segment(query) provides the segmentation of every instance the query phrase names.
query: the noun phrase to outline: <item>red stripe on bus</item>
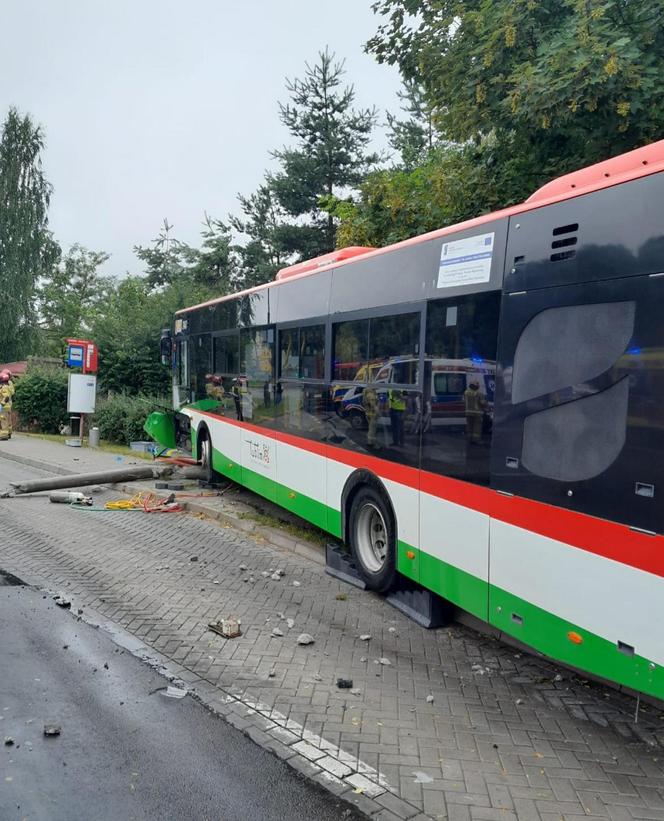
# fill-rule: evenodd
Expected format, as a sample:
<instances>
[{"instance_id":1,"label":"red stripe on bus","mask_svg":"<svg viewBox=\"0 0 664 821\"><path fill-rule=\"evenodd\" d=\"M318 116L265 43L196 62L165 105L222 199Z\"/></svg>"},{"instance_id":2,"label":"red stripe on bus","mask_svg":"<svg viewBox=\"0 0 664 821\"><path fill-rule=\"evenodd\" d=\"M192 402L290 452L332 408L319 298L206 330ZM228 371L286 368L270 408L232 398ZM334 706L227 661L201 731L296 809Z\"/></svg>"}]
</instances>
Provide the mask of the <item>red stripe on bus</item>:
<instances>
[{"instance_id":1,"label":"red stripe on bus","mask_svg":"<svg viewBox=\"0 0 664 821\"><path fill-rule=\"evenodd\" d=\"M195 411L200 414L249 430L292 446L330 459L356 469L366 469L380 477L476 511L508 524L658 576L664 576L664 536L652 535L634 530L628 526L522 497L503 495L494 490L385 460L375 456L347 450L331 444L312 441L295 435L271 430L207 412Z\"/></svg>"}]
</instances>

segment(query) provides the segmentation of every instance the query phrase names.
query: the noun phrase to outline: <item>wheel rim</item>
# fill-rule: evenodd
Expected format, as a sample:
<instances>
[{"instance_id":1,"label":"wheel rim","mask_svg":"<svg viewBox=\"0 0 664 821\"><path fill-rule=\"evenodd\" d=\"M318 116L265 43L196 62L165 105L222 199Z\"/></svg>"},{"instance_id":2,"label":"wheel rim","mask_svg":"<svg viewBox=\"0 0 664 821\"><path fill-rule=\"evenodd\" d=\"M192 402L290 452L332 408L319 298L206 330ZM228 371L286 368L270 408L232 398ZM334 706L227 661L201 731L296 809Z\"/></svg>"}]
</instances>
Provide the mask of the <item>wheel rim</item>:
<instances>
[{"instance_id":1,"label":"wheel rim","mask_svg":"<svg viewBox=\"0 0 664 821\"><path fill-rule=\"evenodd\" d=\"M360 560L367 570L373 573L381 572L386 562L388 553L388 539L386 522L382 513L376 505L370 502L366 502L358 513L355 530L355 541Z\"/></svg>"}]
</instances>

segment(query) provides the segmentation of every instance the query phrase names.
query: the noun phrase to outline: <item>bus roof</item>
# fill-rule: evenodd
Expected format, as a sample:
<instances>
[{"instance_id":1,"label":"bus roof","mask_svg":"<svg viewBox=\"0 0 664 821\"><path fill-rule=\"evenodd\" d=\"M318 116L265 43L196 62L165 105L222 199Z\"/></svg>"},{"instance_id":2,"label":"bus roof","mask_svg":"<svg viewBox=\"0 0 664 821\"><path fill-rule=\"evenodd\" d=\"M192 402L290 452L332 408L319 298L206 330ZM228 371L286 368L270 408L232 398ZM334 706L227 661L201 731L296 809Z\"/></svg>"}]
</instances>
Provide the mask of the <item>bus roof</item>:
<instances>
[{"instance_id":1,"label":"bus roof","mask_svg":"<svg viewBox=\"0 0 664 821\"><path fill-rule=\"evenodd\" d=\"M339 250L315 259L301 262L280 271L274 281L252 288L226 295L179 310L176 315L181 314L270 288L285 281L293 281L351 263L360 255L364 259L380 255L395 249L424 242L453 233L482 225L493 220L520 214L541 207L656 173L664 170L664 139L554 179L540 188L522 203L430 232L379 249L352 248Z\"/></svg>"}]
</instances>

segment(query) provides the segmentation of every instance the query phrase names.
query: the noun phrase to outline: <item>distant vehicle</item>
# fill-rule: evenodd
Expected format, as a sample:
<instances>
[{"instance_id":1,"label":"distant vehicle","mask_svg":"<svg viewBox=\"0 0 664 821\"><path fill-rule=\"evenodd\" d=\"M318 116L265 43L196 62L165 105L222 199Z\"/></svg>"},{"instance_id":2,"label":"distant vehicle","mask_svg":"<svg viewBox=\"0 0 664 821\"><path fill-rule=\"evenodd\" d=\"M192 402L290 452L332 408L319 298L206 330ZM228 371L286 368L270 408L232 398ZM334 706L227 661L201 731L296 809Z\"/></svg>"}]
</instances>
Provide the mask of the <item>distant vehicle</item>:
<instances>
[{"instance_id":1,"label":"distant vehicle","mask_svg":"<svg viewBox=\"0 0 664 821\"><path fill-rule=\"evenodd\" d=\"M495 391L495 362L467 359L424 359L426 395L430 404L427 410L427 423L425 428L442 424L464 426L466 420L464 394L473 376L478 381L480 393L487 407L485 430L490 427L492 417ZM378 390L379 402L384 406L387 402L387 392L379 389L381 384L410 383L411 379L403 379L403 372L415 368L420 360L395 359L377 368L371 385ZM348 419L354 429L364 429L367 425L365 408L362 401L363 385L349 387L339 401L339 415Z\"/></svg>"}]
</instances>

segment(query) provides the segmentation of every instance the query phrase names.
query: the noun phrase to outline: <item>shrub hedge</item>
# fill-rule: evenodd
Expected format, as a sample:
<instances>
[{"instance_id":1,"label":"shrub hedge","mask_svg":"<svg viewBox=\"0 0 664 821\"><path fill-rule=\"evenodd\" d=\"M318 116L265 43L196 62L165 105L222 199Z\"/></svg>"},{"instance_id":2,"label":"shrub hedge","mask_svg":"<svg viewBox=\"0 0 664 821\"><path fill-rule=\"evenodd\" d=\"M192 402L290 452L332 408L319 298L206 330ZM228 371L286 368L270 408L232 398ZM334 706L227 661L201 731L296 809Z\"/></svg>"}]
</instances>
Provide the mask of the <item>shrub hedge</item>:
<instances>
[{"instance_id":1,"label":"shrub hedge","mask_svg":"<svg viewBox=\"0 0 664 821\"><path fill-rule=\"evenodd\" d=\"M45 433L58 433L61 425L69 423L67 408L68 371L58 368L34 368L17 380L14 401L14 410L18 413L21 429ZM98 397L95 413L85 426L96 425L100 430L100 438L109 442L127 445L131 442L148 438L142 427L150 412L169 404L164 398L151 396L129 396L125 394L117 394L106 398Z\"/></svg>"},{"instance_id":2,"label":"shrub hedge","mask_svg":"<svg viewBox=\"0 0 664 821\"><path fill-rule=\"evenodd\" d=\"M46 433L58 433L60 426L68 422L67 406L68 372L60 368L33 368L15 381L15 394L12 407L18 413L20 426L26 429Z\"/></svg>"},{"instance_id":3,"label":"shrub hedge","mask_svg":"<svg viewBox=\"0 0 664 821\"><path fill-rule=\"evenodd\" d=\"M132 441L146 440L147 436L143 429L144 422L151 412L168 403L163 398L144 396L130 396L123 394L118 394L97 401L97 408L91 423L99 427L101 440L127 445Z\"/></svg>"}]
</instances>

